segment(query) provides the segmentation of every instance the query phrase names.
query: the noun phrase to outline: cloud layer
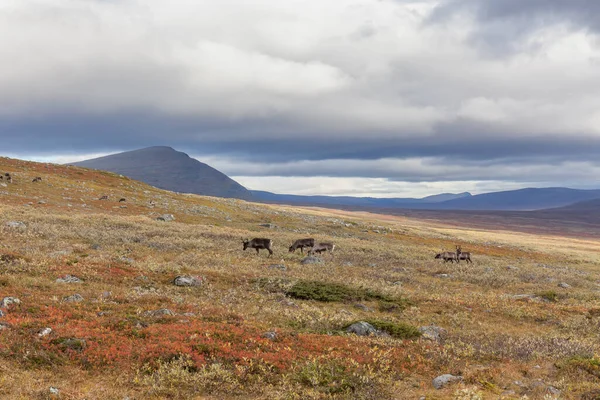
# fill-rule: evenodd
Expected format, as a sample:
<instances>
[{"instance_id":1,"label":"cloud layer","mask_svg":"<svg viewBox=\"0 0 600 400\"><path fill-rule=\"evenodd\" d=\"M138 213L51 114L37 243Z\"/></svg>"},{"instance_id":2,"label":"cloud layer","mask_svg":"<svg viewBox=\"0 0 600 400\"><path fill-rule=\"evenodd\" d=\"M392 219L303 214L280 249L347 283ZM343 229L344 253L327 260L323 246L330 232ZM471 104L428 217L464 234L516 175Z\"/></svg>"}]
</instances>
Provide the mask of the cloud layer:
<instances>
[{"instance_id":1,"label":"cloud layer","mask_svg":"<svg viewBox=\"0 0 600 400\"><path fill-rule=\"evenodd\" d=\"M597 149L600 144L600 79L598 35L600 28L600 6L591 1L443 0L296 0L282 1L184 0L177 1L15 0L0 3L0 36L12 39L0 41L0 67L0 135L3 140L3 151L23 157L65 159L83 154L112 152L162 144L185 151L230 174L241 177L287 176L382 179L395 194L395 182L462 182L494 183L498 189L520 184L593 186L599 169Z\"/></svg>"}]
</instances>

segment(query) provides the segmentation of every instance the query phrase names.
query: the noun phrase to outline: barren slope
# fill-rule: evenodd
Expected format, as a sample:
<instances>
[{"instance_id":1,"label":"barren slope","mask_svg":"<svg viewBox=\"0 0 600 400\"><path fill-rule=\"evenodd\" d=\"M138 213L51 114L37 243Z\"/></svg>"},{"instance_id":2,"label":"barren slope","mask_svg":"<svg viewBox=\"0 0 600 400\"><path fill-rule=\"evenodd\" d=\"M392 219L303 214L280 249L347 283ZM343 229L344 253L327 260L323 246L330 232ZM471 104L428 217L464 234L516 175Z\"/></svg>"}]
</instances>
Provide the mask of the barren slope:
<instances>
[{"instance_id":1,"label":"barren slope","mask_svg":"<svg viewBox=\"0 0 600 400\"><path fill-rule=\"evenodd\" d=\"M432 398L546 398L561 391L561 398L575 398L599 386L600 310L598 270L600 265L598 241L448 227L400 217L374 217L368 214L252 204L242 201L170 193L114 174L78 168L0 159L0 172L12 172L15 182L0 188L0 299L10 296L21 300L2 309L0 340L0 398L48 398L50 385L59 388L61 399L234 398ZM308 236L337 243L336 255L319 264L300 265L301 255L286 251L294 239ZM432 258L440 249L453 250L455 243L472 252L473 265L441 264ZM274 258L241 249L240 237L271 237L275 242ZM393 335L361 338L343 331L347 324L367 319ZM415 336L411 328L434 324L447 330L447 336L440 343ZM464 380L436 391L430 380L444 372L462 376ZM176 287L172 282L177 275L201 276L203 284L197 287ZM81 278L81 283L60 283L55 280L68 274ZM161 214L174 214L174 222L156 221ZM83 298L78 303L64 300L76 293ZM39 336L44 328L52 328L50 334ZM275 331L275 339L263 335ZM30 182L39 175L43 182Z\"/></svg>"}]
</instances>

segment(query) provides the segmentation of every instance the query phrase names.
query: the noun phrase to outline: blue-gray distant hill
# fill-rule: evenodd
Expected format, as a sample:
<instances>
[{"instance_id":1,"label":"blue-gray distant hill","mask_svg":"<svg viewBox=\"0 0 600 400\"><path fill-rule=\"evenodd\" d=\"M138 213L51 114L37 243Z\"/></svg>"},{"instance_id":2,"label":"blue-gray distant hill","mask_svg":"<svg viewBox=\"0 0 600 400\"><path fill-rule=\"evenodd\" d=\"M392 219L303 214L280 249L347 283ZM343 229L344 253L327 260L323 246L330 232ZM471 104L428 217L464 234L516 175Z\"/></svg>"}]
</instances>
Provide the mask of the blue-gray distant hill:
<instances>
[{"instance_id":1,"label":"blue-gray distant hill","mask_svg":"<svg viewBox=\"0 0 600 400\"><path fill-rule=\"evenodd\" d=\"M250 191L258 201L273 203L324 206L342 206L365 207L411 207L417 205L429 205L455 199L469 197L472 195L467 192L456 194L446 193L420 198L381 198L363 197L341 196L308 196L284 194L279 194L263 191Z\"/></svg>"},{"instance_id":2,"label":"blue-gray distant hill","mask_svg":"<svg viewBox=\"0 0 600 400\"><path fill-rule=\"evenodd\" d=\"M244 187L224 174L208 165L190 157L186 154L165 146L157 146L132 151L124 152L107 156L75 163L76 166L108 171L124 175L159 188L177 192L198 194L210 196L253 200L252 194Z\"/></svg>"},{"instance_id":3,"label":"blue-gray distant hill","mask_svg":"<svg viewBox=\"0 0 600 400\"><path fill-rule=\"evenodd\" d=\"M537 210L567 206L574 203L600 198L600 190L584 190L564 188L527 188L523 189L472 195L468 192L456 194L443 194L420 199L408 198L363 198L353 197L281 195L267 192L251 191L256 199L265 202L298 205L309 205L331 207L392 209L396 208L409 209L436 210L462 210L493 211L501 210L514 211L520 211Z\"/></svg>"}]
</instances>

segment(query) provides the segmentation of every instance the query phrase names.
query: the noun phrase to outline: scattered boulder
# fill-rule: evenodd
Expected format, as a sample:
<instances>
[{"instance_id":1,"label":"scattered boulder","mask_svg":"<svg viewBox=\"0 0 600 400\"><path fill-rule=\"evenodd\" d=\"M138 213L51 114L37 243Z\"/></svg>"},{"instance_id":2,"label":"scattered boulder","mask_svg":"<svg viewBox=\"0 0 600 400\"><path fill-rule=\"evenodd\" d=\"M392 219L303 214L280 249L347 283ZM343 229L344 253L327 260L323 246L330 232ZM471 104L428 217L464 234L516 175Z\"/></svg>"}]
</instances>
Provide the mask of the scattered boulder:
<instances>
[{"instance_id":1,"label":"scattered boulder","mask_svg":"<svg viewBox=\"0 0 600 400\"><path fill-rule=\"evenodd\" d=\"M569 283L562 282L557 285L557 286L564 289L567 289L571 287L571 285L567 284Z\"/></svg>"},{"instance_id":2,"label":"scattered boulder","mask_svg":"<svg viewBox=\"0 0 600 400\"><path fill-rule=\"evenodd\" d=\"M168 309L164 308L164 309L153 310L151 311L147 311L143 314L146 316L154 317L169 316L174 316L175 314L174 312Z\"/></svg>"},{"instance_id":3,"label":"scattered boulder","mask_svg":"<svg viewBox=\"0 0 600 400\"><path fill-rule=\"evenodd\" d=\"M518 267L510 265L506 266L506 269L509 270L518 271L519 269Z\"/></svg>"},{"instance_id":4,"label":"scattered boulder","mask_svg":"<svg viewBox=\"0 0 600 400\"><path fill-rule=\"evenodd\" d=\"M419 328L420 333L421 332L424 339L433 341L439 343L443 343L443 342L447 336L447 332L446 329L436 326L433 325L429 326L423 326Z\"/></svg>"},{"instance_id":5,"label":"scattered boulder","mask_svg":"<svg viewBox=\"0 0 600 400\"><path fill-rule=\"evenodd\" d=\"M11 325L7 323L0 323L0 331L8 329L12 326Z\"/></svg>"},{"instance_id":6,"label":"scattered boulder","mask_svg":"<svg viewBox=\"0 0 600 400\"><path fill-rule=\"evenodd\" d=\"M311 256L307 256L309 257L305 257L301 262L302 265L313 264L320 264L324 262L322 258Z\"/></svg>"},{"instance_id":7,"label":"scattered boulder","mask_svg":"<svg viewBox=\"0 0 600 400\"><path fill-rule=\"evenodd\" d=\"M156 218L159 221L163 221L167 222L174 221L175 219L175 217L171 214L164 214Z\"/></svg>"},{"instance_id":8,"label":"scattered boulder","mask_svg":"<svg viewBox=\"0 0 600 400\"><path fill-rule=\"evenodd\" d=\"M27 227L28 226L24 223L19 221L10 221L5 224L8 228L17 229L26 229Z\"/></svg>"},{"instance_id":9,"label":"scattered boulder","mask_svg":"<svg viewBox=\"0 0 600 400\"><path fill-rule=\"evenodd\" d=\"M435 276L439 278L449 278L452 276L449 274L442 273L440 274L436 274Z\"/></svg>"},{"instance_id":10,"label":"scattered boulder","mask_svg":"<svg viewBox=\"0 0 600 400\"><path fill-rule=\"evenodd\" d=\"M56 281L58 283L81 283L82 281L81 279L75 276L70 275L66 275L63 277L57 278Z\"/></svg>"},{"instance_id":11,"label":"scattered boulder","mask_svg":"<svg viewBox=\"0 0 600 400\"><path fill-rule=\"evenodd\" d=\"M50 387L49 390L50 398L58 398L60 396L60 392L58 388L54 387Z\"/></svg>"},{"instance_id":12,"label":"scattered boulder","mask_svg":"<svg viewBox=\"0 0 600 400\"><path fill-rule=\"evenodd\" d=\"M47 327L43 329L38 333L39 338L40 337L44 337L48 335L52 332L52 329L48 327Z\"/></svg>"},{"instance_id":13,"label":"scattered boulder","mask_svg":"<svg viewBox=\"0 0 600 400\"><path fill-rule=\"evenodd\" d=\"M183 276L178 276L173 280L173 284L177 286L183 287L187 287L200 286L203 284L203 278L199 276L185 276L181 275Z\"/></svg>"},{"instance_id":14,"label":"scattered boulder","mask_svg":"<svg viewBox=\"0 0 600 400\"><path fill-rule=\"evenodd\" d=\"M365 312L373 312L374 310L363 304L359 303L355 303L353 307L361 310Z\"/></svg>"},{"instance_id":15,"label":"scattered boulder","mask_svg":"<svg viewBox=\"0 0 600 400\"><path fill-rule=\"evenodd\" d=\"M452 383L463 380L462 376L456 376L449 374L444 374L433 379L432 383L435 389L441 389L445 386Z\"/></svg>"},{"instance_id":16,"label":"scattered boulder","mask_svg":"<svg viewBox=\"0 0 600 400\"><path fill-rule=\"evenodd\" d=\"M267 339L272 340L272 341L277 339L277 333L273 331L268 331L270 332L265 332L262 336L262 337Z\"/></svg>"},{"instance_id":17,"label":"scattered boulder","mask_svg":"<svg viewBox=\"0 0 600 400\"><path fill-rule=\"evenodd\" d=\"M0 308L5 308L9 306L10 305L17 304L17 305L21 303L20 299L19 299L15 297L4 297L0 303Z\"/></svg>"},{"instance_id":18,"label":"scattered boulder","mask_svg":"<svg viewBox=\"0 0 600 400\"><path fill-rule=\"evenodd\" d=\"M268 266L269 269L278 269L283 271L287 270L286 266L283 264L273 264Z\"/></svg>"},{"instance_id":19,"label":"scattered boulder","mask_svg":"<svg viewBox=\"0 0 600 400\"><path fill-rule=\"evenodd\" d=\"M64 297L63 300L65 302L81 302L85 299L79 294L72 294L74 295Z\"/></svg>"},{"instance_id":20,"label":"scattered boulder","mask_svg":"<svg viewBox=\"0 0 600 400\"><path fill-rule=\"evenodd\" d=\"M372 325L364 321L360 321L349 326L346 330L346 332L355 334L359 336L365 336L374 335L378 334L378 330Z\"/></svg>"},{"instance_id":21,"label":"scattered boulder","mask_svg":"<svg viewBox=\"0 0 600 400\"><path fill-rule=\"evenodd\" d=\"M558 396L561 394L561 391L558 389L552 386L548 386L546 389L546 391L550 394Z\"/></svg>"},{"instance_id":22,"label":"scattered boulder","mask_svg":"<svg viewBox=\"0 0 600 400\"><path fill-rule=\"evenodd\" d=\"M265 227L271 229L275 228L276 226L275 224L267 223L262 223L264 224L259 224L260 227Z\"/></svg>"},{"instance_id":23,"label":"scattered boulder","mask_svg":"<svg viewBox=\"0 0 600 400\"><path fill-rule=\"evenodd\" d=\"M0 311L0 317L4 317L5 315L5 314L1 309Z\"/></svg>"}]
</instances>

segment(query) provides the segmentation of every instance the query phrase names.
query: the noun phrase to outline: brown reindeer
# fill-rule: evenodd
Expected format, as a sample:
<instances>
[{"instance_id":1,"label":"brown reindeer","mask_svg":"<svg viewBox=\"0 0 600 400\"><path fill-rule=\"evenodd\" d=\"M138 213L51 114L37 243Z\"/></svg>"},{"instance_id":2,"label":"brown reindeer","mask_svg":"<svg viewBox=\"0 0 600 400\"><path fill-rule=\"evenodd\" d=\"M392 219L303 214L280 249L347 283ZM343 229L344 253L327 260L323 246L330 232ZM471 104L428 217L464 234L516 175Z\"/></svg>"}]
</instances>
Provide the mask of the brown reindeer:
<instances>
[{"instance_id":1,"label":"brown reindeer","mask_svg":"<svg viewBox=\"0 0 600 400\"><path fill-rule=\"evenodd\" d=\"M329 252L333 257L333 252L335 248L335 245L331 243L318 243L309 251L308 255L314 255L312 254L317 253L321 254L323 252Z\"/></svg>"},{"instance_id":2,"label":"brown reindeer","mask_svg":"<svg viewBox=\"0 0 600 400\"><path fill-rule=\"evenodd\" d=\"M119 202L126 202L126 199L125 198L121 198L120 197Z\"/></svg>"},{"instance_id":3,"label":"brown reindeer","mask_svg":"<svg viewBox=\"0 0 600 400\"><path fill-rule=\"evenodd\" d=\"M443 259L445 263L446 262L450 261L451 262L457 261L458 262L457 258L457 254L453 252L440 252L442 253L438 253L435 257L435 259Z\"/></svg>"},{"instance_id":4,"label":"brown reindeer","mask_svg":"<svg viewBox=\"0 0 600 400\"><path fill-rule=\"evenodd\" d=\"M464 260L468 263L472 263L472 261L470 257L470 252L462 252L461 246L456 245L456 250L457 262L461 261L459 260Z\"/></svg>"},{"instance_id":5,"label":"brown reindeer","mask_svg":"<svg viewBox=\"0 0 600 400\"><path fill-rule=\"evenodd\" d=\"M315 243L314 239L312 238L308 238L304 239L300 239L295 241L289 248L289 252L294 252L297 250L296 249L300 248L302 254L303 252L303 248L306 247L314 247Z\"/></svg>"},{"instance_id":6,"label":"brown reindeer","mask_svg":"<svg viewBox=\"0 0 600 400\"><path fill-rule=\"evenodd\" d=\"M42 178L40 177L36 177L31 181L34 183L43 181L42 180Z\"/></svg>"},{"instance_id":7,"label":"brown reindeer","mask_svg":"<svg viewBox=\"0 0 600 400\"><path fill-rule=\"evenodd\" d=\"M273 252L271 248L273 244L273 240L266 238L255 238L251 240L242 238L244 252L248 248L252 248L256 249L257 255L259 255L259 249L265 249L269 251L269 257L273 255Z\"/></svg>"}]
</instances>

